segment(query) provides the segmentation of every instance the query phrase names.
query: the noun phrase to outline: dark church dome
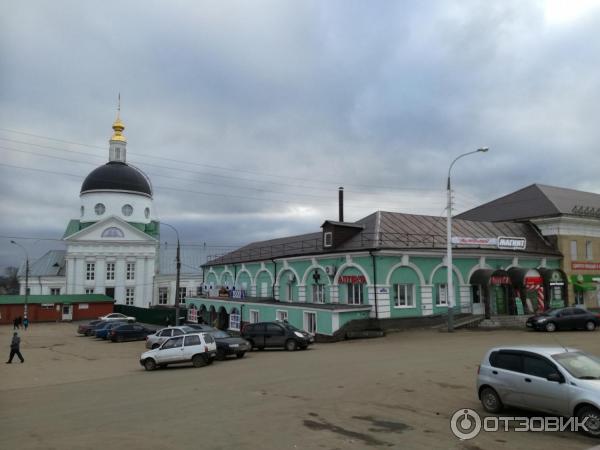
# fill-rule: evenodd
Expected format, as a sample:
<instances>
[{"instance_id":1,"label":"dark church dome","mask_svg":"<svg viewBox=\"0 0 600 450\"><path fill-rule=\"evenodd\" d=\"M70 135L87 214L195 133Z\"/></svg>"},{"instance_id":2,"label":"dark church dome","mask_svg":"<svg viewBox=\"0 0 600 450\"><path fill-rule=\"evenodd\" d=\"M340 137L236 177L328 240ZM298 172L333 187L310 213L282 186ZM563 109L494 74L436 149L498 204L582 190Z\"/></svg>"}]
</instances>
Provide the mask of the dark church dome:
<instances>
[{"instance_id":1,"label":"dark church dome","mask_svg":"<svg viewBox=\"0 0 600 450\"><path fill-rule=\"evenodd\" d=\"M95 169L87 176L82 185L80 194L96 191L115 191L135 193L152 197L152 190L148 178L139 170L123 162L116 161L112 161Z\"/></svg>"}]
</instances>

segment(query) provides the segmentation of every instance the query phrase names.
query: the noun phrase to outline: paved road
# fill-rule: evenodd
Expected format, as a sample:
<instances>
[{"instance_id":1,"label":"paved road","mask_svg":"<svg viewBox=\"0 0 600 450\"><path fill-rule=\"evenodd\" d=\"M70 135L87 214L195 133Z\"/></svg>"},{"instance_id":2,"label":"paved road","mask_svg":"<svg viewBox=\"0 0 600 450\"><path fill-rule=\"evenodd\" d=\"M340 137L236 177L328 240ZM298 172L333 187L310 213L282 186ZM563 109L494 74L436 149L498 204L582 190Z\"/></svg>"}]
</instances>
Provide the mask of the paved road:
<instances>
[{"instance_id":1,"label":"paved road","mask_svg":"<svg viewBox=\"0 0 600 450\"><path fill-rule=\"evenodd\" d=\"M552 343L555 335L564 343L596 352L600 332L558 333L554 335L516 331L462 331L450 334L426 330L397 333L381 339L315 345L311 350L291 353L280 351L252 352L245 359L220 362L204 368L169 368L148 373L139 365L138 358L143 348L143 342L116 344L77 336L75 324L34 324L23 336L22 349L26 362L0 366L0 447L8 449L138 449L194 448L213 449L365 449L393 448L417 449L584 449L599 443L595 440L573 433L526 433L506 432L482 434L473 440L461 442L451 435L448 418L459 408L471 408L482 412L474 391L477 365L486 349L495 344ZM0 327L0 342L5 342L7 354L12 327ZM523 415L521 411L509 411L510 415Z\"/></svg>"}]
</instances>

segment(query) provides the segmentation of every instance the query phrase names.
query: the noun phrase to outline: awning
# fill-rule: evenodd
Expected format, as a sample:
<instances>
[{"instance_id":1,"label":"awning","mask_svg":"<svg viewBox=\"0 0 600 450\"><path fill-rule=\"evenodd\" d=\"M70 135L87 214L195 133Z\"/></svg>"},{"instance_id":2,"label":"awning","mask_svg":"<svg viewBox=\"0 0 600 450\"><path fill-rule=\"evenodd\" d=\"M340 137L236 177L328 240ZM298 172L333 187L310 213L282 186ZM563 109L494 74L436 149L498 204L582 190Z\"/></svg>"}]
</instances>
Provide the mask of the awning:
<instances>
[{"instance_id":1,"label":"awning","mask_svg":"<svg viewBox=\"0 0 600 450\"><path fill-rule=\"evenodd\" d=\"M575 291L584 291L582 292L590 291L594 291L597 289L598 285L597 283L589 283L584 282L580 283L573 283L573 287Z\"/></svg>"},{"instance_id":2,"label":"awning","mask_svg":"<svg viewBox=\"0 0 600 450\"><path fill-rule=\"evenodd\" d=\"M508 272L504 270L500 269L496 270L488 269L478 269L470 276L469 284L474 285L496 285L511 284Z\"/></svg>"}]
</instances>

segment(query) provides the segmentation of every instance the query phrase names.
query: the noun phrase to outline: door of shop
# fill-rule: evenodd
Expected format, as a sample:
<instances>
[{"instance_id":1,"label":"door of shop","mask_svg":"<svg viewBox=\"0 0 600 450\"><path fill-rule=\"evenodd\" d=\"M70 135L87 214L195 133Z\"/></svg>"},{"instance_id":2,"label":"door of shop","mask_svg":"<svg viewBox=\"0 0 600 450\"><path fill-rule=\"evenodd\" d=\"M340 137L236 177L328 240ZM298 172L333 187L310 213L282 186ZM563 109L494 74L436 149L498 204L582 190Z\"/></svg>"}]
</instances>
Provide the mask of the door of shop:
<instances>
[{"instance_id":1,"label":"door of shop","mask_svg":"<svg viewBox=\"0 0 600 450\"><path fill-rule=\"evenodd\" d=\"M472 307L472 314L477 315L484 315L484 309L483 300L484 296L483 287L480 285L472 286L472 296L473 300Z\"/></svg>"},{"instance_id":2,"label":"door of shop","mask_svg":"<svg viewBox=\"0 0 600 450\"><path fill-rule=\"evenodd\" d=\"M71 321L72 319L72 305L63 305L62 308L62 320L65 321Z\"/></svg>"}]
</instances>

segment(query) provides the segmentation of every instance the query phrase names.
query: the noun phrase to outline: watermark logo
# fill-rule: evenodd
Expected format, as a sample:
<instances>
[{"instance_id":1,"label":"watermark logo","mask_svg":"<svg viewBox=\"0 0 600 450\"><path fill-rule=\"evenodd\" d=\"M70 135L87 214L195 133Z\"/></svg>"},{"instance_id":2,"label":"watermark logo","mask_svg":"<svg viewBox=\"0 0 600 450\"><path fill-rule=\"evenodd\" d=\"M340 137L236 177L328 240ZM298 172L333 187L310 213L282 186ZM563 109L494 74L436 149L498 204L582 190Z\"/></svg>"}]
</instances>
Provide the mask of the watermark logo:
<instances>
[{"instance_id":1,"label":"watermark logo","mask_svg":"<svg viewBox=\"0 0 600 450\"><path fill-rule=\"evenodd\" d=\"M581 418L577 417L525 417L492 416L482 418L477 412L471 409L460 409L453 414L450 421L450 427L454 435L461 440L469 440L474 438L482 431L486 432L511 431L519 432L542 431L546 432L569 431L588 431L586 423L590 417Z\"/></svg>"}]
</instances>

